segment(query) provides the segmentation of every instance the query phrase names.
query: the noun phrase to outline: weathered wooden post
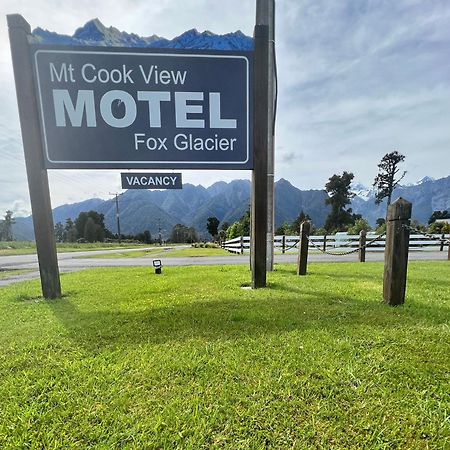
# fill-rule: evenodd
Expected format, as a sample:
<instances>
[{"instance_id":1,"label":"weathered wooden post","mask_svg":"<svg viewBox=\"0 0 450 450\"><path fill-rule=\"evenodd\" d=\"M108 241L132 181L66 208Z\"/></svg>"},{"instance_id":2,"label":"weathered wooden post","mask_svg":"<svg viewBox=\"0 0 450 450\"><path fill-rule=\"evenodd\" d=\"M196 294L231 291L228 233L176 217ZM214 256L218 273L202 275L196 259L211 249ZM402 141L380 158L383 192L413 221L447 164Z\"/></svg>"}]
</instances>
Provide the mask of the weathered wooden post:
<instances>
[{"instance_id":1,"label":"weathered wooden post","mask_svg":"<svg viewBox=\"0 0 450 450\"><path fill-rule=\"evenodd\" d=\"M241 255L244 254L244 237L242 236L240 236L240 253Z\"/></svg>"},{"instance_id":2,"label":"weathered wooden post","mask_svg":"<svg viewBox=\"0 0 450 450\"><path fill-rule=\"evenodd\" d=\"M366 256L366 234L367 234L365 230L361 230L359 236L359 253L358 251L359 258L359 262L365 262Z\"/></svg>"},{"instance_id":3,"label":"weathered wooden post","mask_svg":"<svg viewBox=\"0 0 450 450\"><path fill-rule=\"evenodd\" d=\"M384 303L393 306L404 304L406 287L409 239L410 233L409 227L412 208L412 204L403 198L399 198L388 207L385 252L384 276L383 293Z\"/></svg>"},{"instance_id":4,"label":"weathered wooden post","mask_svg":"<svg viewBox=\"0 0 450 450\"><path fill-rule=\"evenodd\" d=\"M283 233L282 238L282 254L285 254L286 248L286 237Z\"/></svg>"},{"instance_id":5,"label":"weathered wooden post","mask_svg":"<svg viewBox=\"0 0 450 450\"><path fill-rule=\"evenodd\" d=\"M442 232L440 247L440 251L443 251L444 247L445 238L445 234L443 233Z\"/></svg>"},{"instance_id":6,"label":"weathered wooden post","mask_svg":"<svg viewBox=\"0 0 450 450\"><path fill-rule=\"evenodd\" d=\"M326 250L327 242L327 236L325 233L323 241L323 252L327 251Z\"/></svg>"},{"instance_id":7,"label":"weathered wooden post","mask_svg":"<svg viewBox=\"0 0 450 450\"><path fill-rule=\"evenodd\" d=\"M252 289L266 287L267 275L268 223L268 204L269 180L274 175L269 173L268 169L269 161L269 150L273 141L273 119L272 110L273 100L270 87L274 76L274 41L273 34L275 1L271 0L256 0L256 23L254 29L253 76L253 161L252 184L251 221L251 249L250 253L252 274Z\"/></svg>"},{"instance_id":8,"label":"weathered wooden post","mask_svg":"<svg viewBox=\"0 0 450 450\"><path fill-rule=\"evenodd\" d=\"M33 72L30 55L29 38L31 34L30 26L23 17L17 14L7 15L7 18L19 113L22 134L22 138L30 197L38 260L39 264L42 293L46 299L61 298L61 290L51 205L47 172L44 166L41 130L38 118L38 105L34 87Z\"/></svg>"},{"instance_id":9,"label":"weathered wooden post","mask_svg":"<svg viewBox=\"0 0 450 450\"><path fill-rule=\"evenodd\" d=\"M300 233L299 251L298 256L298 260L297 275L306 275L307 271L307 265L309 242L309 238L311 223L308 221L306 221L301 224Z\"/></svg>"}]
</instances>

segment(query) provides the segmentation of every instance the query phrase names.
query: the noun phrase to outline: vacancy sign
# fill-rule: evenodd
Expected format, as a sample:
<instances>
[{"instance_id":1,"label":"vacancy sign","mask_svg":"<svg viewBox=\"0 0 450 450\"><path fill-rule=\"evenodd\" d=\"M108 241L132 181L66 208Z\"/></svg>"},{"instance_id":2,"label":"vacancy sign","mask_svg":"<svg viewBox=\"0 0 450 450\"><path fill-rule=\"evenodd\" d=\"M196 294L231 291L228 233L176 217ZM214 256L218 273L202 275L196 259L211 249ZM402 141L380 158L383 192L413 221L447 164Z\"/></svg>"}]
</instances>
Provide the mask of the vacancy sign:
<instances>
[{"instance_id":1,"label":"vacancy sign","mask_svg":"<svg viewBox=\"0 0 450 450\"><path fill-rule=\"evenodd\" d=\"M251 91L251 52L215 52L168 50L85 47L81 48L58 46L32 45L31 49L42 133L46 168L139 168L252 169Z\"/></svg>"},{"instance_id":2,"label":"vacancy sign","mask_svg":"<svg viewBox=\"0 0 450 450\"><path fill-rule=\"evenodd\" d=\"M128 172L126 173L121 173L121 177L122 189L182 189L182 173L140 173Z\"/></svg>"}]
</instances>

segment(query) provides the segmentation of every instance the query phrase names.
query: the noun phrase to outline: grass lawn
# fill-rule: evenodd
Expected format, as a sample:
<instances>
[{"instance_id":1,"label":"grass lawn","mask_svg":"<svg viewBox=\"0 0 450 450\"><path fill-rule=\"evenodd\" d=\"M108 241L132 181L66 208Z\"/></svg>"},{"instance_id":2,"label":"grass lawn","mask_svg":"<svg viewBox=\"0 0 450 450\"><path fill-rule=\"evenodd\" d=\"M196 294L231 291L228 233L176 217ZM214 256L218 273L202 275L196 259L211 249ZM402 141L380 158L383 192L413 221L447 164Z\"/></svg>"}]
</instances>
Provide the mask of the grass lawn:
<instances>
[{"instance_id":1,"label":"grass lawn","mask_svg":"<svg viewBox=\"0 0 450 450\"><path fill-rule=\"evenodd\" d=\"M194 257L217 256L228 256L233 254L220 248L195 248L191 247L187 248L172 248L156 247L149 250L126 252L116 252L112 253L79 257L82 258L109 259L124 258L158 257Z\"/></svg>"},{"instance_id":2,"label":"grass lawn","mask_svg":"<svg viewBox=\"0 0 450 450\"><path fill-rule=\"evenodd\" d=\"M165 255L165 256L170 257L195 257L216 256L230 256L234 254L220 248L197 248L191 247L189 248L179 249L175 249Z\"/></svg>"},{"instance_id":3,"label":"grass lawn","mask_svg":"<svg viewBox=\"0 0 450 450\"><path fill-rule=\"evenodd\" d=\"M282 265L269 275L269 288L254 291L240 289L251 278L246 266L164 268L161 276L148 269L99 269L61 275L65 298L53 301L41 300L38 280L0 288L0 448L111 449L196 448L265 449L444 449L450 447L450 266L449 262L410 262L406 305L394 308L380 304L383 265L379 263L310 264L308 277L296 277L294 265Z\"/></svg>"},{"instance_id":4,"label":"grass lawn","mask_svg":"<svg viewBox=\"0 0 450 450\"><path fill-rule=\"evenodd\" d=\"M5 279L24 274L35 271L36 270L30 269L14 269L10 270L6 269L0 269L0 279Z\"/></svg>"},{"instance_id":5,"label":"grass lawn","mask_svg":"<svg viewBox=\"0 0 450 450\"><path fill-rule=\"evenodd\" d=\"M75 252L95 250L126 249L130 248L149 247L149 244L105 243L99 243L57 243L57 252ZM10 242L0 242L0 256L4 256L28 254L36 254L36 247L34 242L28 241L12 241Z\"/></svg>"}]
</instances>

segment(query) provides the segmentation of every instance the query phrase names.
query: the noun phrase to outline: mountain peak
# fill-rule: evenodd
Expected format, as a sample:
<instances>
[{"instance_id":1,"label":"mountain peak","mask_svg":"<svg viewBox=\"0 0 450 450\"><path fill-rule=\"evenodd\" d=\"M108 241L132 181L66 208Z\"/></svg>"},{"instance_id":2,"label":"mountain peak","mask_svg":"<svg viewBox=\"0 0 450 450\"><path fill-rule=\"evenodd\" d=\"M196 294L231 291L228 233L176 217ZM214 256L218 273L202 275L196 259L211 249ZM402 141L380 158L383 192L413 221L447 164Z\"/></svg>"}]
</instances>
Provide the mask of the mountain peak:
<instances>
[{"instance_id":1,"label":"mountain peak","mask_svg":"<svg viewBox=\"0 0 450 450\"><path fill-rule=\"evenodd\" d=\"M416 185L418 185L429 182L435 181L435 179L431 177L427 176L426 176L421 179L417 181Z\"/></svg>"},{"instance_id":2,"label":"mountain peak","mask_svg":"<svg viewBox=\"0 0 450 450\"><path fill-rule=\"evenodd\" d=\"M94 18L86 23L83 27L78 28L74 33L73 38L78 39L99 40L103 38L107 29L98 18ZM112 27L110 27L109 31L112 31ZM114 31L119 32L118 30L114 29Z\"/></svg>"},{"instance_id":3,"label":"mountain peak","mask_svg":"<svg viewBox=\"0 0 450 450\"><path fill-rule=\"evenodd\" d=\"M253 47L253 39L243 34L240 30L222 35L218 35L208 30L201 32L193 28L170 40L154 35L143 37L133 33L128 33L113 27L106 27L98 18L94 18L81 27L76 30L73 36L61 35L38 27L33 32L33 38L36 43L47 45L68 45L87 46L91 45L102 46L109 46L151 48L211 49L218 50L243 50L250 51Z\"/></svg>"},{"instance_id":4,"label":"mountain peak","mask_svg":"<svg viewBox=\"0 0 450 450\"><path fill-rule=\"evenodd\" d=\"M281 178L274 184L281 185L292 186L292 184L287 180L283 178Z\"/></svg>"}]
</instances>

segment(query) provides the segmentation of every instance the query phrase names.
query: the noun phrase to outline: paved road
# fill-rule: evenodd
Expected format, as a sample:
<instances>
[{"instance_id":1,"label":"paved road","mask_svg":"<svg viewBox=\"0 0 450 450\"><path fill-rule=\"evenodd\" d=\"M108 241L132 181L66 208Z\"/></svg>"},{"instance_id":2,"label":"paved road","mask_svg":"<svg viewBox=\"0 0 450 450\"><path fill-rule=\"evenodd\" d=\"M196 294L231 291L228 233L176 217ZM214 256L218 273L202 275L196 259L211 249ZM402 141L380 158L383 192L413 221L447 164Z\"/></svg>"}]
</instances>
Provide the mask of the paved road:
<instances>
[{"instance_id":1,"label":"paved road","mask_svg":"<svg viewBox=\"0 0 450 450\"><path fill-rule=\"evenodd\" d=\"M176 258L151 256L134 258L117 258L111 259L91 258L82 258L88 256L92 256L96 254L117 252L117 250L61 253L58 256L60 271L64 272L79 271L87 268L102 267L152 267L152 260L159 257L165 266L187 266L210 265L249 265L249 255L216 256L212 257L180 257ZM14 276L0 281L1 286L39 277L38 266L36 255L19 255L15 256L0 256L0 269L10 270L17 269L33 269L33 271L26 274ZM357 262L357 253L343 256L332 256L311 252L309 256L309 262ZM430 251L410 251L409 260L447 260L447 252ZM275 255L275 263L295 263L298 257L295 253L281 255ZM383 261L384 253L379 252L366 252L366 261Z\"/></svg>"}]
</instances>

